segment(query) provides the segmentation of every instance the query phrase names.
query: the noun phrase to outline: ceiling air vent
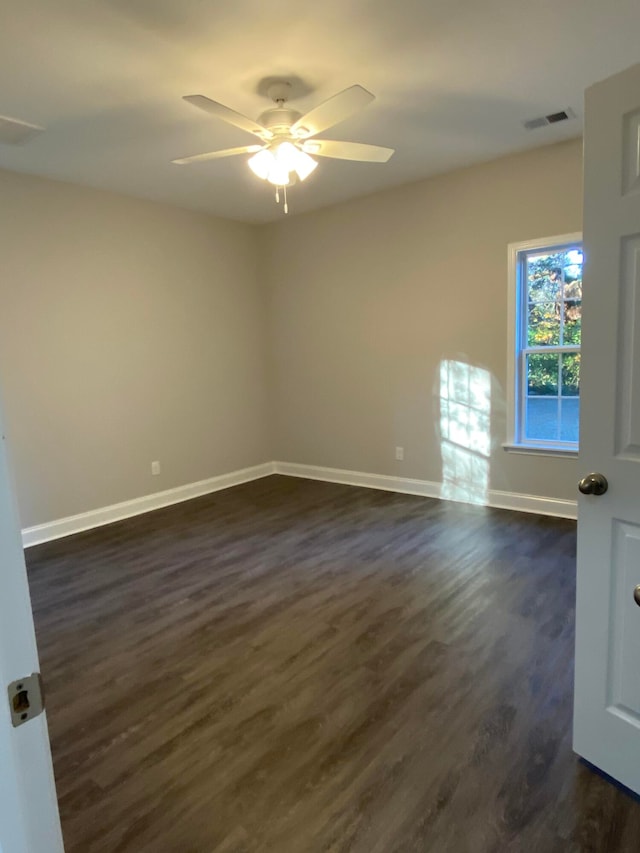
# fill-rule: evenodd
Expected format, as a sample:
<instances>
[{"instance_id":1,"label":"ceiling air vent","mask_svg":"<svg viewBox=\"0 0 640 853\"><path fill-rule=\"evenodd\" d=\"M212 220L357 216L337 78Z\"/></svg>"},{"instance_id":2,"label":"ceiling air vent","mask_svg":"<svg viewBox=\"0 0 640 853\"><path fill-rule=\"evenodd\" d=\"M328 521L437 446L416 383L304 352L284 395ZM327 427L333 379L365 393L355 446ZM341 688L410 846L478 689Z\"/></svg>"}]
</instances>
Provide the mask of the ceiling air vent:
<instances>
[{"instance_id":1,"label":"ceiling air vent","mask_svg":"<svg viewBox=\"0 0 640 853\"><path fill-rule=\"evenodd\" d=\"M525 121L524 126L527 130L531 130L568 120L576 117L574 111L569 108L567 109Z\"/></svg>"},{"instance_id":2,"label":"ceiling air vent","mask_svg":"<svg viewBox=\"0 0 640 853\"><path fill-rule=\"evenodd\" d=\"M0 144L13 145L20 145L25 143L40 133L44 131L42 127L4 116L0 116Z\"/></svg>"}]
</instances>

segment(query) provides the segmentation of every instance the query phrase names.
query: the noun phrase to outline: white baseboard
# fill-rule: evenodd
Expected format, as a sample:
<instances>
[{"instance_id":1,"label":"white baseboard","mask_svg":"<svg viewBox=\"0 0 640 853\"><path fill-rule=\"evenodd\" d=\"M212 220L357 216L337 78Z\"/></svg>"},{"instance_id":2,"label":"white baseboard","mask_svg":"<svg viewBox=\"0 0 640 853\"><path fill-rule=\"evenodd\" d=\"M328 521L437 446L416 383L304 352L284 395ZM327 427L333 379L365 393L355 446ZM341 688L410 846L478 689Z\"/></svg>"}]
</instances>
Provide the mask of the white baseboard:
<instances>
[{"instance_id":1,"label":"white baseboard","mask_svg":"<svg viewBox=\"0 0 640 853\"><path fill-rule=\"evenodd\" d=\"M275 473L290 476L427 497L442 499L442 484L438 482L285 462L269 462L131 500L23 529L22 533L23 547L28 547L84 531L264 477ZM577 515L577 502L546 497L494 490L489 490L485 504L497 508L575 519Z\"/></svg>"},{"instance_id":2,"label":"white baseboard","mask_svg":"<svg viewBox=\"0 0 640 853\"><path fill-rule=\"evenodd\" d=\"M402 493L442 499L442 484L438 482L376 474L324 467L283 462L274 462L275 473L291 476ZM484 504L491 507L573 519L577 519L577 501L568 500L495 490L489 490Z\"/></svg>"},{"instance_id":3,"label":"white baseboard","mask_svg":"<svg viewBox=\"0 0 640 853\"><path fill-rule=\"evenodd\" d=\"M275 464L269 462L156 493L46 523L23 529L22 533L23 547L27 547L67 536L194 498L264 477L275 473Z\"/></svg>"},{"instance_id":4,"label":"white baseboard","mask_svg":"<svg viewBox=\"0 0 640 853\"><path fill-rule=\"evenodd\" d=\"M441 498L441 484L430 481L367 473L341 469L284 462L275 462L275 473L290 476L369 488L435 498Z\"/></svg>"},{"instance_id":5,"label":"white baseboard","mask_svg":"<svg viewBox=\"0 0 640 853\"><path fill-rule=\"evenodd\" d=\"M562 499L495 490L489 490L487 505L491 507L558 517L577 520L577 500Z\"/></svg>"}]
</instances>

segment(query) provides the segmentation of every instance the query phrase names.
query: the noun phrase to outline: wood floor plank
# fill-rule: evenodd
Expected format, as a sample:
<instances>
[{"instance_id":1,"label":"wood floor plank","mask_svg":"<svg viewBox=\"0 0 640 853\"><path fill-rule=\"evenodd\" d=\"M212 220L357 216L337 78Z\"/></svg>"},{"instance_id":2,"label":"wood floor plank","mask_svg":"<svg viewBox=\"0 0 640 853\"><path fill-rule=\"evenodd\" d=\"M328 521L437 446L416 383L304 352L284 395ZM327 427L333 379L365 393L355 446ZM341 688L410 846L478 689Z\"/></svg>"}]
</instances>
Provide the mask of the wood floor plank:
<instances>
[{"instance_id":1,"label":"wood floor plank","mask_svg":"<svg viewBox=\"0 0 640 853\"><path fill-rule=\"evenodd\" d=\"M418 853L538 853L636 853L640 848L640 803L577 761L571 750L575 557L574 522L275 476L27 550L28 570L47 699L53 756L67 853Z\"/></svg>"}]
</instances>

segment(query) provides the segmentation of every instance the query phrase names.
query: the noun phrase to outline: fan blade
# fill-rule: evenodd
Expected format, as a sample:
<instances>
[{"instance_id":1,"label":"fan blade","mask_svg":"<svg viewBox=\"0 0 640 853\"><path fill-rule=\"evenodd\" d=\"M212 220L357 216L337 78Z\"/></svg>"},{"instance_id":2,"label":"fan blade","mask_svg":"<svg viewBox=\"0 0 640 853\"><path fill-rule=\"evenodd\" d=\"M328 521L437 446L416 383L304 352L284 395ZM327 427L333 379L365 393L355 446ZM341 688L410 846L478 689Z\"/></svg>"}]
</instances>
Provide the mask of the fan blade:
<instances>
[{"instance_id":1,"label":"fan blade","mask_svg":"<svg viewBox=\"0 0 640 853\"><path fill-rule=\"evenodd\" d=\"M328 99L313 109L294 123L291 129L292 134L301 138L313 136L330 127L342 121L369 104L376 97L359 85L353 85Z\"/></svg>"},{"instance_id":2,"label":"fan blade","mask_svg":"<svg viewBox=\"0 0 640 853\"><path fill-rule=\"evenodd\" d=\"M270 139L274 136L271 132L253 120L231 109L202 95L191 95L183 96L183 100L226 122L255 135Z\"/></svg>"},{"instance_id":3,"label":"fan blade","mask_svg":"<svg viewBox=\"0 0 640 853\"><path fill-rule=\"evenodd\" d=\"M386 163L394 153L394 149L378 146L360 143L319 139L313 139L303 143L302 148L304 152L311 155L339 159L365 162Z\"/></svg>"},{"instance_id":4,"label":"fan blade","mask_svg":"<svg viewBox=\"0 0 640 853\"><path fill-rule=\"evenodd\" d=\"M211 160L248 153L255 153L263 148L264 146L256 144L252 145L225 149L199 154L170 161L175 164L182 165L189 164L195 162Z\"/></svg>"}]
</instances>

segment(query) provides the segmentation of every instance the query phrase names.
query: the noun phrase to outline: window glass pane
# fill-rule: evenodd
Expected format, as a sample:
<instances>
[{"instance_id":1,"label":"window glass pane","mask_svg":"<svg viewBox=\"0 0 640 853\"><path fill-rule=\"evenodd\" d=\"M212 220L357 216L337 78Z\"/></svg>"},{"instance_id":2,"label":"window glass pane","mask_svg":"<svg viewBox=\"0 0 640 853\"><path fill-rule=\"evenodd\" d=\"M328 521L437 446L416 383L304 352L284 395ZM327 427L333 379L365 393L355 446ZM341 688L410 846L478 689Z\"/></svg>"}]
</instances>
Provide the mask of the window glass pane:
<instances>
[{"instance_id":1,"label":"window glass pane","mask_svg":"<svg viewBox=\"0 0 640 853\"><path fill-rule=\"evenodd\" d=\"M581 249L571 249L565 253L564 262L564 277L565 283L571 283L579 280L581 289L583 258L583 254Z\"/></svg>"},{"instance_id":2,"label":"window glass pane","mask_svg":"<svg viewBox=\"0 0 640 853\"><path fill-rule=\"evenodd\" d=\"M582 288L582 263L583 259L582 252L574 249L566 252L565 259L563 291L563 318L564 322L563 341L564 345L580 345L581 341Z\"/></svg>"},{"instance_id":3,"label":"window glass pane","mask_svg":"<svg viewBox=\"0 0 640 853\"><path fill-rule=\"evenodd\" d=\"M561 400L560 440L564 442L578 442L579 438L579 397L563 397Z\"/></svg>"},{"instance_id":4,"label":"window glass pane","mask_svg":"<svg viewBox=\"0 0 640 853\"><path fill-rule=\"evenodd\" d=\"M561 302L542 302L540 303L530 303L528 307L527 328L527 343L529 347L540 346L558 346L560 342Z\"/></svg>"},{"instance_id":5,"label":"window glass pane","mask_svg":"<svg viewBox=\"0 0 640 853\"><path fill-rule=\"evenodd\" d=\"M526 440L557 441L559 432L558 427L559 414L558 397L528 397L526 402L525 423L525 436Z\"/></svg>"},{"instance_id":6,"label":"window glass pane","mask_svg":"<svg viewBox=\"0 0 640 853\"><path fill-rule=\"evenodd\" d=\"M561 390L560 441L577 442L579 435L579 387L580 353L563 353L562 358L561 381Z\"/></svg>"},{"instance_id":7,"label":"window glass pane","mask_svg":"<svg viewBox=\"0 0 640 853\"><path fill-rule=\"evenodd\" d=\"M581 267L576 266L572 267L565 267L564 273L563 294L564 299L582 299L582 274Z\"/></svg>"},{"instance_id":8,"label":"window glass pane","mask_svg":"<svg viewBox=\"0 0 640 853\"><path fill-rule=\"evenodd\" d=\"M532 302L545 301L554 301L561 295L562 279L562 271L566 264L566 252L555 253L533 254L527 256L526 272L527 278L527 299Z\"/></svg>"},{"instance_id":9,"label":"window glass pane","mask_svg":"<svg viewBox=\"0 0 640 853\"><path fill-rule=\"evenodd\" d=\"M525 411L525 438L529 440L558 440L559 429L558 380L560 357L558 353L531 354L527 358L527 397Z\"/></svg>"},{"instance_id":10,"label":"window glass pane","mask_svg":"<svg viewBox=\"0 0 640 853\"><path fill-rule=\"evenodd\" d=\"M563 397L575 397L579 395L579 389L580 353L564 353L562 357L562 370L561 374L562 382L561 393Z\"/></svg>"},{"instance_id":11,"label":"window glass pane","mask_svg":"<svg viewBox=\"0 0 640 853\"><path fill-rule=\"evenodd\" d=\"M575 345L579 346L581 343L581 317L582 305L581 301L572 301L564 302L564 332L563 341L565 345Z\"/></svg>"},{"instance_id":12,"label":"window glass pane","mask_svg":"<svg viewBox=\"0 0 640 853\"><path fill-rule=\"evenodd\" d=\"M527 355L527 392L529 396L558 396L559 353L541 353Z\"/></svg>"}]
</instances>

